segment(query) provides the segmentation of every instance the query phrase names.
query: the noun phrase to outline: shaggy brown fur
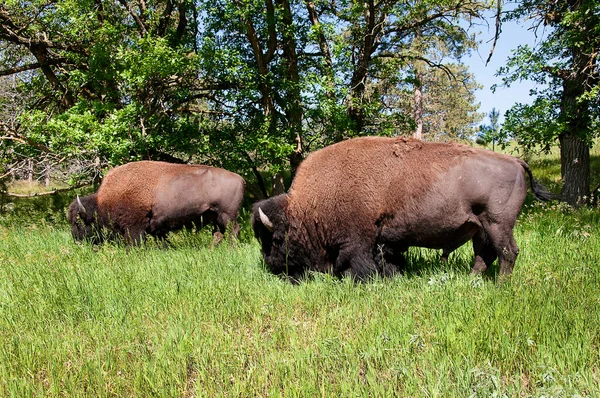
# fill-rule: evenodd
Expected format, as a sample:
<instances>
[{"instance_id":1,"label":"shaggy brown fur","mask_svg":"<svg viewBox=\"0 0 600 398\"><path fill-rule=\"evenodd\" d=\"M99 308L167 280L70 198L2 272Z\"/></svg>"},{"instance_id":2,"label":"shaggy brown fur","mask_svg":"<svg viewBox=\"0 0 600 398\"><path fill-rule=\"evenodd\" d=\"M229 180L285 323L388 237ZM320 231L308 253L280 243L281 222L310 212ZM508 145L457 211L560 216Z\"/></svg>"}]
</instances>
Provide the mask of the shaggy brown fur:
<instances>
[{"instance_id":1,"label":"shaggy brown fur","mask_svg":"<svg viewBox=\"0 0 600 398\"><path fill-rule=\"evenodd\" d=\"M402 254L410 245L441 249L448 253L473 238L476 259L472 272L481 272L499 256L501 273L511 273L518 250L512 235L512 230L526 195L527 188L524 170L531 175L526 163L512 157L453 143L429 143L402 138L365 137L338 143L311 154L300 166L289 193L257 203L254 208L253 225L256 235L262 243L265 260L273 272L298 276L309 269L341 275L347 273L362 279L376 273L393 274L403 261ZM273 227L267 227L258 212L259 207ZM534 184L534 192L542 198L543 190Z\"/></svg>"},{"instance_id":2,"label":"shaggy brown fur","mask_svg":"<svg viewBox=\"0 0 600 398\"><path fill-rule=\"evenodd\" d=\"M151 161L141 161L127 164L112 169L105 177L97 192L81 199L83 211L75 199L69 209L69 221L71 222L73 235L77 240L98 237L103 238L101 230L105 228L114 233L122 236L131 243L138 242L146 233L159 237L165 237L169 231L212 223L215 227L215 244L220 241L229 221L233 222L233 236L237 235L239 227L236 221L239 208L243 199L245 182L239 175L219 168L197 165L185 165Z\"/></svg>"}]
</instances>

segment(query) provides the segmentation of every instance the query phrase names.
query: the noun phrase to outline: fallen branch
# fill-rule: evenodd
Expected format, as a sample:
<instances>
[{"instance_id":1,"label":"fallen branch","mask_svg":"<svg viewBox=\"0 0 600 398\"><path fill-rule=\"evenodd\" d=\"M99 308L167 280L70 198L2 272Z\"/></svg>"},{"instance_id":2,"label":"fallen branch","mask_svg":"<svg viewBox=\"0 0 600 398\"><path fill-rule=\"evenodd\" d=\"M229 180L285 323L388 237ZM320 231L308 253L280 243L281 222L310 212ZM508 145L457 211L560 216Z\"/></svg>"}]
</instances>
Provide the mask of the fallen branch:
<instances>
[{"instance_id":1,"label":"fallen branch","mask_svg":"<svg viewBox=\"0 0 600 398\"><path fill-rule=\"evenodd\" d=\"M56 189L51 191L47 191L27 194L19 194L11 192L5 191L1 193L5 194L10 197L25 198L29 198L33 197L53 195L58 193L71 191L80 188L91 185L93 184L90 181L85 183L79 184L71 187Z\"/></svg>"}]
</instances>

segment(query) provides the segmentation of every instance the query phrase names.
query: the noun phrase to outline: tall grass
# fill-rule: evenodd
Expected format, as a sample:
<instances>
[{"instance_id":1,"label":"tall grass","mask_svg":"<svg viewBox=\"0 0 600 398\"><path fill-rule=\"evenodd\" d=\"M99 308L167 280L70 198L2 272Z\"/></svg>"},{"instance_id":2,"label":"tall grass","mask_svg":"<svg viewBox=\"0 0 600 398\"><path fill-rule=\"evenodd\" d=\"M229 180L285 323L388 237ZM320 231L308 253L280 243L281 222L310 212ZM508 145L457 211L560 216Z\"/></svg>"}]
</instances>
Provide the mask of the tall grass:
<instances>
[{"instance_id":1,"label":"tall grass","mask_svg":"<svg viewBox=\"0 0 600 398\"><path fill-rule=\"evenodd\" d=\"M258 244L254 241L247 221L239 243L210 248L210 233L173 235L171 247L164 249L150 241L143 247L127 249L116 243L95 247L74 244L64 221L37 221L32 224L6 217L0 222L0 396L139 396L228 397L283 396L288 397L413 396L600 396L600 242L598 209L572 210L561 205L527 202L514 232L521 251L512 277L499 284L492 271L484 277L468 276L473 253L468 245L452 254L447 265L441 264L438 252L412 248L408 255L409 269L405 274L391 279L358 284L320 274L296 287L271 275L263 268Z\"/></svg>"}]
</instances>

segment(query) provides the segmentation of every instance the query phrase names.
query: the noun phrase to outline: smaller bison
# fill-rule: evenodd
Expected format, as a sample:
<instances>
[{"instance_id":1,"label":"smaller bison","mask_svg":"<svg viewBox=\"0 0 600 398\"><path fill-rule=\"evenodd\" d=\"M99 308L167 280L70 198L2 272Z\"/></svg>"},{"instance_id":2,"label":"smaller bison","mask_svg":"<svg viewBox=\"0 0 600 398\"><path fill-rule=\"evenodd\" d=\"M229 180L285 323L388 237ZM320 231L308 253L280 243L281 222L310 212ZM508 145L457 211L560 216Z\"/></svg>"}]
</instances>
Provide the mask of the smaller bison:
<instances>
[{"instance_id":1,"label":"smaller bison","mask_svg":"<svg viewBox=\"0 0 600 398\"><path fill-rule=\"evenodd\" d=\"M223 169L200 165L186 165L152 161L140 161L126 164L110 170L105 177L96 193L80 198L78 195L68 208L68 219L71 224L73 237L77 241L87 239L100 244L104 239L120 236L128 243L139 243L146 234L165 239L168 232L184 228L201 227L208 224L214 224L214 244L220 243L229 221L233 224L232 235L237 236L239 229L237 222L238 211L244 196L245 182L241 176Z\"/></svg>"},{"instance_id":2,"label":"smaller bison","mask_svg":"<svg viewBox=\"0 0 600 398\"><path fill-rule=\"evenodd\" d=\"M358 279L365 279L375 274L391 275L403 266L403 254L411 245L443 250L445 255L472 239L475 257L472 273L484 272L491 263L499 258L500 274L511 274L519 250L513 236L513 228L526 196L528 174L534 195L541 200L549 200L553 196L535 181L527 164L513 157L454 143L429 143L403 138L363 137L340 142L313 153L300 165L289 192L257 203L253 207L252 225L256 236L261 243L263 257L271 272L299 279L308 270L332 273L338 276L349 275Z\"/></svg>"}]
</instances>

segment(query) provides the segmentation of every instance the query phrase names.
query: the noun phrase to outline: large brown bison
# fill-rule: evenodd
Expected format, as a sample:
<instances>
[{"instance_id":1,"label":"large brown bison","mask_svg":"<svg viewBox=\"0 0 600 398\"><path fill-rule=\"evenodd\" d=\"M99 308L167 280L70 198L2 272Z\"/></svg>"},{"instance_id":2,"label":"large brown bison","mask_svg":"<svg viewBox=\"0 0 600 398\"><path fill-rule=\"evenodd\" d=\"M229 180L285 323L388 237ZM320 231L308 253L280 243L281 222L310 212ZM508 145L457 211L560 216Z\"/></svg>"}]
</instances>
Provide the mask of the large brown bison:
<instances>
[{"instance_id":1,"label":"large brown bison","mask_svg":"<svg viewBox=\"0 0 600 398\"><path fill-rule=\"evenodd\" d=\"M98 243L108 237L121 236L129 243L138 243L147 234L162 238L170 231L209 224L214 224L214 244L220 241L229 221L233 224L232 233L235 237L240 229L236 221L239 208L244 196L245 182L241 176L223 169L199 165L186 165L152 161L139 161L116 167L108 172L96 193L82 198L77 197L71 204L68 210L68 217L75 240L88 239ZM106 236L105 231L111 236Z\"/></svg>"},{"instance_id":2,"label":"large brown bison","mask_svg":"<svg viewBox=\"0 0 600 398\"><path fill-rule=\"evenodd\" d=\"M429 143L403 138L363 137L338 143L313 153L301 164L288 194L284 194L256 203L253 208L252 223L255 235L260 240L265 261L272 273L286 274L295 279L302 277L307 269L363 279L375 274L391 275L402 265L404 252L411 246L444 249L445 255L472 239L475 257L472 273L483 272L498 257L501 275L511 273L519 250L513 237L513 228L526 196L527 188L525 171L529 175L533 192L539 200L549 200L553 196L535 181L527 164L513 157L454 143Z\"/></svg>"}]
</instances>

